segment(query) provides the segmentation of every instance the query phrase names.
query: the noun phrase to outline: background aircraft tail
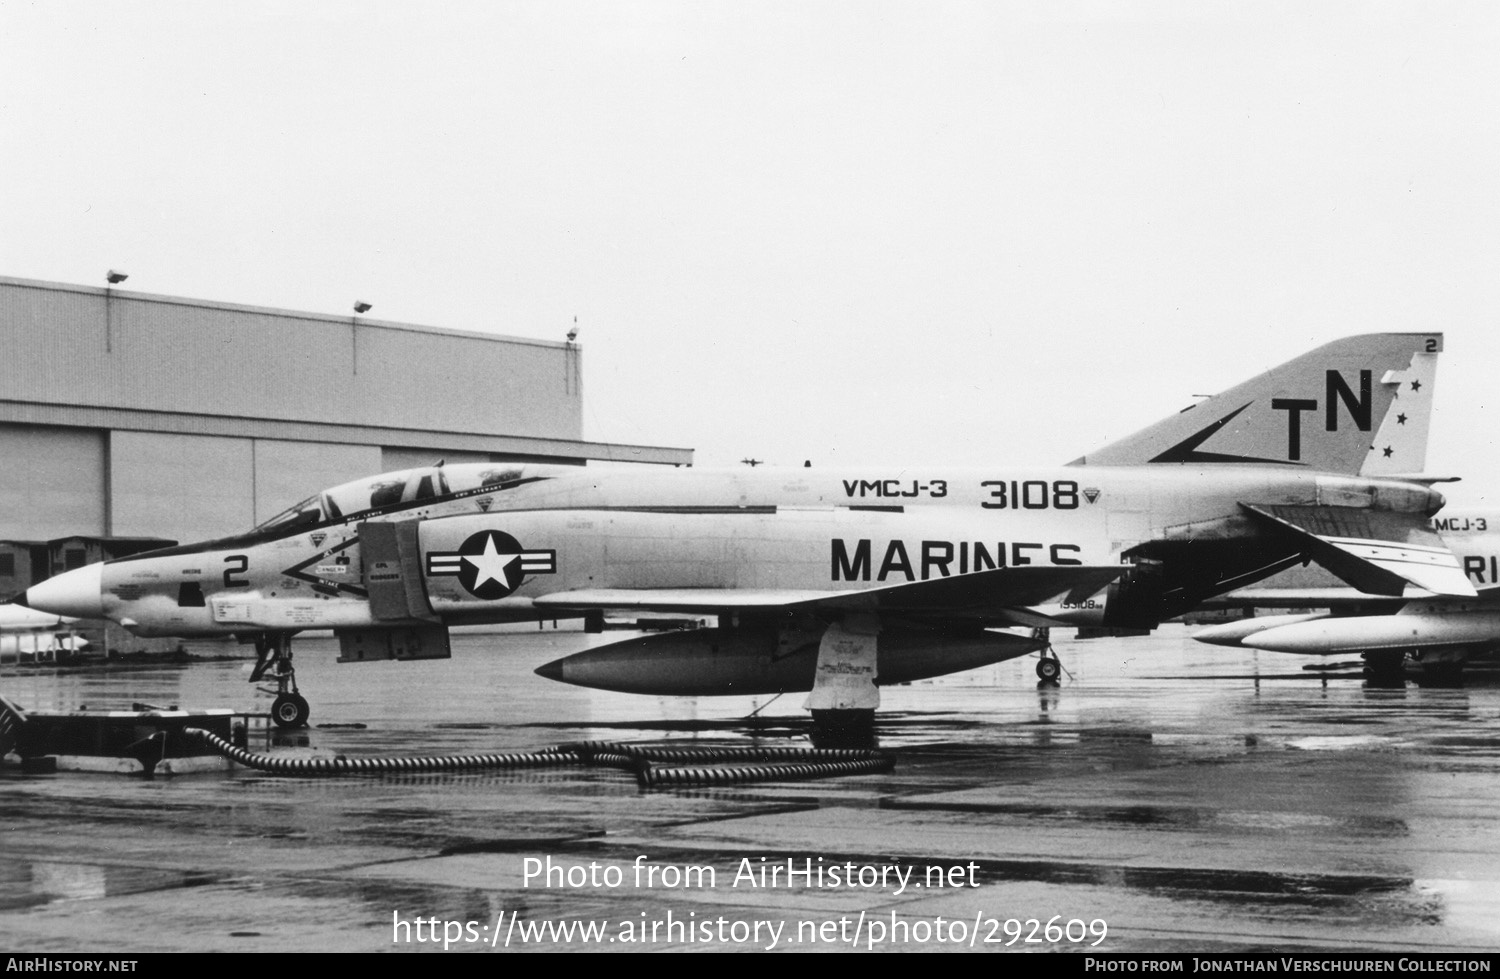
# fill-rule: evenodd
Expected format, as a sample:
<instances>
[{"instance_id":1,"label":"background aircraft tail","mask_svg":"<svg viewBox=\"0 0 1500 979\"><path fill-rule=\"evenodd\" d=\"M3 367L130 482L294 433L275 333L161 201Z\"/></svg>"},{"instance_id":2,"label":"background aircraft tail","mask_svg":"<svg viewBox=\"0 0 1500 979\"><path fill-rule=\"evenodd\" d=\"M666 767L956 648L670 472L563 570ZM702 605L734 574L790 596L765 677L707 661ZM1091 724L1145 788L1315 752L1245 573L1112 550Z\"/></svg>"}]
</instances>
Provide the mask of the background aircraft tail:
<instances>
[{"instance_id":1,"label":"background aircraft tail","mask_svg":"<svg viewBox=\"0 0 1500 979\"><path fill-rule=\"evenodd\" d=\"M1436 358L1444 343L1441 333L1395 333L1354 336L1329 343L1071 463L1075 465L1215 464L1230 463L1294 466L1340 473L1374 475L1421 474L1425 461Z\"/></svg>"}]
</instances>

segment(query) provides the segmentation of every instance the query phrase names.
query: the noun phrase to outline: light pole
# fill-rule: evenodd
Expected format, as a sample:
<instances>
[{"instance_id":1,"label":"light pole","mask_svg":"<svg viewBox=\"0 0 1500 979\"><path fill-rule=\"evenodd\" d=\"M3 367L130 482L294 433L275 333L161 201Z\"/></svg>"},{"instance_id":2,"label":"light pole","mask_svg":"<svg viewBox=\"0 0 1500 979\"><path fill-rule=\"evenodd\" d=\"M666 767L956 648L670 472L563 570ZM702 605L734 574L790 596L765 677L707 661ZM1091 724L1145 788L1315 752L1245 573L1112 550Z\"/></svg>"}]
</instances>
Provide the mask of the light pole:
<instances>
[{"instance_id":1,"label":"light pole","mask_svg":"<svg viewBox=\"0 0 1500 979\"><path fill-rule=\"evenodd\" d=\"M357 335L358 315L365 313L372 308L372 304L357 299L353 305L354 316L351 317L351 355L353 372L356 376L358 372L357 353Z\"/></svg>"},{"instance_id":2,"label":"light pole","mask_svg":"<svg viewBox=\"0 0 1500 979\"><path fill-rule=\"evenodd\" d=\"M107 271L106 278L106 353L112 352L112 285L125 281L129 274L112 269Z\"/></svg>"}]
</instances>

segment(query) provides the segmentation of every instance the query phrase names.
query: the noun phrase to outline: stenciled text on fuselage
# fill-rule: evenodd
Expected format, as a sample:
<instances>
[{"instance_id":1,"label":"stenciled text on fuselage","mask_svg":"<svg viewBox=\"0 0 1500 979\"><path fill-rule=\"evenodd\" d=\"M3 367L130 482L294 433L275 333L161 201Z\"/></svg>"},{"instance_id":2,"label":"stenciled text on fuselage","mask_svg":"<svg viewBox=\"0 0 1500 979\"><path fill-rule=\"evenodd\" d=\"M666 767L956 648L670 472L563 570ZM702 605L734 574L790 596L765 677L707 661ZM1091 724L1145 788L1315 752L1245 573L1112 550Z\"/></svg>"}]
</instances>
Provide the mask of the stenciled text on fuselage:
<instances>
[{"instance_id":1,"label":"stenciled text on fuselage","mask_svg":"<svg viewBox=\"0 0 1500 979\"><path fill-rule=\"evenodd\" d=\"M1037 564L1082 565L1080 545L1038 542L998 542L922 540L911 545L900 539L889 540L876 562L877 549L870 538L852 541L836 538L831 541L831 576L834 581L877 581L897 580L914 581L1001 568Z\"/></svg>"}]
</instances>

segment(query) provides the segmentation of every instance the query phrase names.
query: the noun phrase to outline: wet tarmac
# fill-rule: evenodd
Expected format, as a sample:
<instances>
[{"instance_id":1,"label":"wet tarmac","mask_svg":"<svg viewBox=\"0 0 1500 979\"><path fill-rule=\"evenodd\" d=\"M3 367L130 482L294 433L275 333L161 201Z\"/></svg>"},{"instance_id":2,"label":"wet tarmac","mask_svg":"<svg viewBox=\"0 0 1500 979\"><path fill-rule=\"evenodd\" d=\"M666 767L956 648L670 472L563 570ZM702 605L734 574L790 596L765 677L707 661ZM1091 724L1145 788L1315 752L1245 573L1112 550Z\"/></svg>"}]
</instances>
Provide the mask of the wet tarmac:
<instances>
[{"instance_id":1,"label":"wet tarmac","mask_svg":"<svg viewBox=\"0 0 1500 979\"><path fill-rule=\"evenodd\" d=\"M897 759L890 773L697 789L641 790L628 772L590 767L301 779L243 770L162 777L85 774L28 775L0 767L0 946L23 952L664 950L756 948L1162 952L1496 951L1500 940L1500 676L1472 670L1460 687L1371 688L1355 668L1325 676L1304 670L1305 658L1203 646L1176 625L1147 638L1058 643L1068 675L1059 687L1037 689L1032 658L885 691L877 738ZM335 665L332 640L303 639L296 648L300 683L314 710L305 748L362 757L529 751L586 739L652 744L807 746L809 733L800 698L649 698L593 692L545 681L530 671L601 637L553 632L458 636L452 661ZM0 691L27 709L128 708L131 703L266 709L243 660L206 660L178 667L0 667ZM199 655L235 654L237 647L193 646Z\"/></svg>"}]
</instances>

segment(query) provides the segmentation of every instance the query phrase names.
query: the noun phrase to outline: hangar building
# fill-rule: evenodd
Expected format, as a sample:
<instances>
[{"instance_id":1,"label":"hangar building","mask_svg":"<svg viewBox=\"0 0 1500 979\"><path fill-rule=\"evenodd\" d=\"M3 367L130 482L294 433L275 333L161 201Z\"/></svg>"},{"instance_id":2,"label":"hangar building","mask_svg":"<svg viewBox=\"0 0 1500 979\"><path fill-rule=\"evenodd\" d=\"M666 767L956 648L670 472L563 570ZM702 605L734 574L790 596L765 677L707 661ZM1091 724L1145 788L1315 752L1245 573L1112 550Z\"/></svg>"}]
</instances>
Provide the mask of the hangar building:
<instances>
[{"instance_id":1,"label":"hangar building","mask_svg":"<svg viewBox=\"0 0 1500 979\"><path fill-rule=\"evenodd\" d=\"M691 465L689 449L587 442L582 439L581 349L576 345L327 315L0 277L0 541L35 542L96 538L197 540L243 531L318 490L360 476L437 461L528 461L582 465L595 460Z\"/></svg>"}]
</instances>

